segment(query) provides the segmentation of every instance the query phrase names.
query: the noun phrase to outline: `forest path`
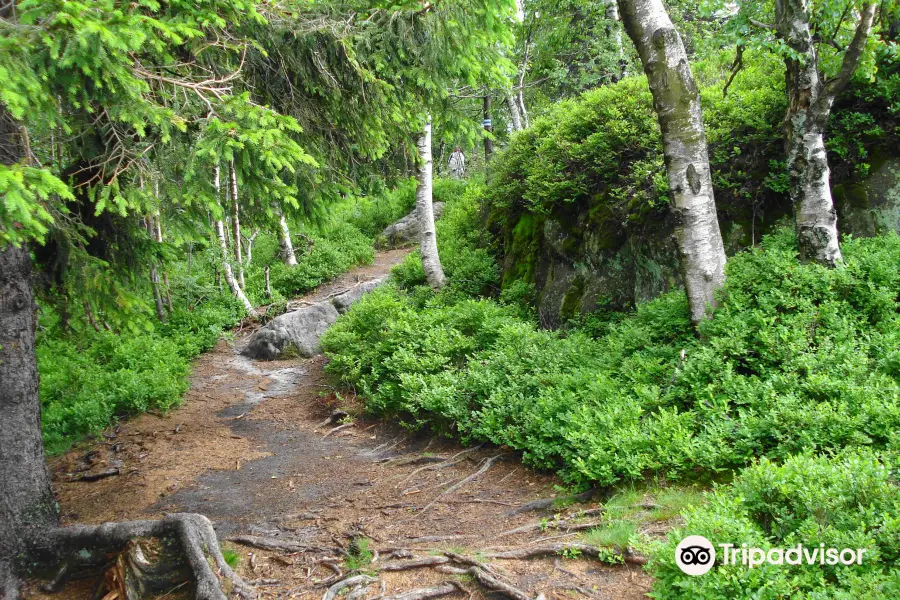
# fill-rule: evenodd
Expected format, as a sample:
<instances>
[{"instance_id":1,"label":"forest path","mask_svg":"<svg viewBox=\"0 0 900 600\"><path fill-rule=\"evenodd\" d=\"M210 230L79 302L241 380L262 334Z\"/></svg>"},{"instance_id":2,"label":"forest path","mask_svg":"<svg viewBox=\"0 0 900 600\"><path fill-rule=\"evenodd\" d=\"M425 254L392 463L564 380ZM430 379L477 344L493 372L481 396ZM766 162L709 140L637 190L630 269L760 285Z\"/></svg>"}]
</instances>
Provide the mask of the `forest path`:
<instances>
[{"instance_id":1,"label":"forest path","mask_svg":"<svg viewBox=\"0 0 900 600\"><path fill-rule=\"evenodd\" d=\"M368 537L384 563L386 553L401 548L423 557L436 550L457 550L472 556L490 549L534 547L534 543L575 541L576 533L558 529L500 536L503 532L547 518L547 512L504 514L529 502L554 496L558 479L523 468L517 456L497 448L467 449L447 440L411 435L397 425L362 417L340 431L326 421L339 401L323 371L324 357L255 363L236 353L252 331L235 331L234 345L223 342L195 362L184 404L166 415L146 414L124 422L87 448L82 446L50 462L65 523L88 523L157 517L170 512L199 512L211 518L222 541L245 534L295 545L294 550L269 551L228 542L222 544L240 554L239 573L260 585L261 598L320 598L337 569L346 574L346 552L354 536ZM551 556L529 560L498 560L490 564L498 572L533 598L540 592L548 598L636 599L645 597L651 581L636 565L608 566L598 561ZM404 250L377 253L375 264L354 269L303 298L312 302L361 281L384 275L407 254ZM454 578L427 568L379 574L388 594L436 584ZM90 482L74 481L80 474L101 472L112 467L121 474ZM595 505L578 504L563 511L568 515ZM482 474L450 490L486 466ZM378 596L378 584L365 597ZM482 598L478 587L464 584ZM577 522L598 521L597 516Z\"/></svg>"}]
</instances>

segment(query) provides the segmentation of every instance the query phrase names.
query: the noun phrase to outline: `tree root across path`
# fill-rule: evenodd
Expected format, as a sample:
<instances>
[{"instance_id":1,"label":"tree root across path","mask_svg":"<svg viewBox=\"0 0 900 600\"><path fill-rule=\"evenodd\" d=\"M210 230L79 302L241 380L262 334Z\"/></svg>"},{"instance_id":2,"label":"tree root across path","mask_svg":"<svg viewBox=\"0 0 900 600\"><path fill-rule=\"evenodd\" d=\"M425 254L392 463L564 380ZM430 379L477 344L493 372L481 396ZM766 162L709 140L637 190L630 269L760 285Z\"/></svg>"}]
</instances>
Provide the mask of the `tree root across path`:
<instances>
[{"instance_id":1,"label":"tree root across path","mask_svg":"<svg viewBox=\"0 0 900 600\"><path fill-rule=\"evenodd\" d=\"M49 530L44 533L33 552L41 564L63 564L49 587L62 587L69 578L104 574L104 588L119 600L135 600L189 585L193 587L195 600L227 600L231 598L255 600L257 595L254 589L232 570L222 555L211 523L206 517L196 514L179 513L168 515L162 519L111 523L94 526L77 525ZM4 600L18 598L18 587L13 578L0 576L0 586ZM155 544L159 552L150 553L147 549Z\"/></svg>"},{"instance_id":2,"label":"tree root across path","mask_svg":"<svg viewBox=\"0 0 900 600\"><path fill-rule=\"evenodd\" d=\"M539 600L535 596L511 583L507 575L483 561L456 552L446 551L434 555L415 557L411 552L401 549L394 549L384 554L401 559L367 568L367 574L352 573L336 582L331 582L322 600L334 600L343 590L349 590L347 597L364 596L364 590L378 581L376 574L419 569L432 568L441 573L455 576L466 575L486 590L514 600ZM612 548L604 548L578 543L558 543L541 546L515 549L484 555L487 559L520 559L576 553L604 560L617 557L624 562L639 565L646 564L646 559L627 550L622 552ZM434 587L415 589L391 596L377 596L382 600L425 600L459 592L471 593L460 582L448 581Z\"/></svg>"}]
</instances>

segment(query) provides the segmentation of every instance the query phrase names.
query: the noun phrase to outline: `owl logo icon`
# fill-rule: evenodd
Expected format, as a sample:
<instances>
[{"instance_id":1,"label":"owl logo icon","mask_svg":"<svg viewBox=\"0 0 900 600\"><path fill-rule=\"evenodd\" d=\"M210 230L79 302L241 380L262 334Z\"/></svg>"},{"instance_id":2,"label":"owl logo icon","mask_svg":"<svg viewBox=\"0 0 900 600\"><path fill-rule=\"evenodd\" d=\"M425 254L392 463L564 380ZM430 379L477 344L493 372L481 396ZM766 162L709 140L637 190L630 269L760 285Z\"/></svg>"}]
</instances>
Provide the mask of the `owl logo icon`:
<instances>
[{"instance_id":1,"label":"owl logo icon","mask_svg":"<svg viewBox=\"0 0 900 600\"><path fill-rule=\"evenodd\" d=\"M684 538L677 546L675 552L675 561L679 568L685 573L692 576L702 575L708 572L713 566L715 562L715 549L711 542L705 537L695 535Z\"/></svg>"}]
</instances>

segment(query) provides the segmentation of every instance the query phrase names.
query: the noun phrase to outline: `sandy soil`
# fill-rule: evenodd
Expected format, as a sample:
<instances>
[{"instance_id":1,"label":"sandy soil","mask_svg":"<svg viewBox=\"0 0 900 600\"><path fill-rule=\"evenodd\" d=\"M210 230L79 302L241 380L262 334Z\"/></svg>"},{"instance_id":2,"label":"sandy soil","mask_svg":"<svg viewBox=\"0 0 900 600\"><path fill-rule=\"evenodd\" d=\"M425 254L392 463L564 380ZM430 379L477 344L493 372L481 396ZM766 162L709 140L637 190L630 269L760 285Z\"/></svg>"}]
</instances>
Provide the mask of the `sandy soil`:
<instances>
[{"instance_id":1,"label":"sandy soil","mask_svg":"<svg viewBox=\"0 0 900 600\"><path fill-rule=\"evenodd\" d=\"M318 598L337 577L328 560L346 575L346 554L356 538L365 537L378 557L369 570L387 561L390 551L403 548L419 556L450 549L474 556L501 549L577 539L575 532L535 530L525 534L500 535L510 529L546 518L548 513L505 514L524 503L556 495L557 478L525 469L515 454L503 448L484 447L462 454L450 468L424 469L467 449L451 441L410 434L395 424L358 416L348 428L326 422L337 407L358 408L355 399L342 392L339 397L323 371L324 357L255 363L236 353L251 332L246 328L196 361L183 405L166 415L147 414L121 423L92 444L84 444L49 463L65 523L88 523L156 517L172 512L199 512L211 518L222 541L240 535L254 535L302 544L303 552L271 552L228 541L222 546L239 554L238 572L257 583L261 598ZM650 580L636 565L609 566L593 560L552 557L527 560L494 560L490 566L533 597L542 592L547 598L637 599L649 592ZM365 597L372 598L455 579L430 568L382 574ZM304 298L309 302L384 273L403 258L405 250L379 253L374 264L353 271ZM491 457L498 457L486 472L449 494L438 496L479 469ZM76 480L85 474L97 473L116 467L121 474L90 482ZM91 597L73 587L49 598ZM462 583L478 598L484 593L474 582ZM569 514L595 506L580 503L564 510Z\"/></svg>"}]
</instances>

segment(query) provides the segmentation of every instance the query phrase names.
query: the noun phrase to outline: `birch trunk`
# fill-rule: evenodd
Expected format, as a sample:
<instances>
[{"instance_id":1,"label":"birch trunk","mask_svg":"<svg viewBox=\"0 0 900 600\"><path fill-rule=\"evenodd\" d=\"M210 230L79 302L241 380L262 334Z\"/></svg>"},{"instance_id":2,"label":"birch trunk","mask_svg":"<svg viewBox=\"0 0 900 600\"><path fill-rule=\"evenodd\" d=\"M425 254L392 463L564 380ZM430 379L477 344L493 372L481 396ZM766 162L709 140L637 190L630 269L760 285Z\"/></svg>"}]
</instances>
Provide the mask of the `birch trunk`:
<instances>
[{"instance_id":1,"label":"birch trunk","mask_svg":"<svg viewBox=\"0 0 900 600\"><path fill-rule=\"evenodd\" d=\"M162 279L164 291L164 298L168 310L171 311L173 307L171 296L171 288L167 271L163 269L162 274ZM163 241L163 234L161 226L161 212L158 208L154 216L155 222L155 238L157 242L161 244ZM159 199L159 185L158 180L154 179L154 195L157 200Z\"/></svg>"},{"instance_id":2,"label":"birch trunk","mask_svg":"<svg viewBox=\"0 0 900 600\"><path fill-rule=\"evenodd\" d=\"M291 239L291 233L285 216L282 214L280 218L279 237L279 241L282 258L284 262L287 266L293 266L297 265L297 261L293 246Z\"/></svg>"},{"instance_id":3,"label":"birch trunk","mask_svg":"<svg viewBox=\"0 0 900 600\"><path fill-rule=\"evenodd\" d=\"M840 74L826 83L819 70L818 58L810 24L810 13L807 0L780 0L776 5L776 31L796 56L785 59L788 106L785 122L786 151L790 194L794 209L796 237L801 260L812 261L831 267L842 263L836 212L830 186L830 172L824 140L824 134L835 97L847 84L858 66L874 20L875 3L863 4L854 38L844 54Z\"/></svg>"},{"instance_id":4,"label":"birch trunk","mask_svg":"<svg viewBox=\"0 0 900 600\"><path fill-rule=\"evenodd\" d=\"M232 160L229 166L232 204L233 213L232 216L232 225L233 247L235 260L235 264L237 271L237 280L242 290L245 289L245 281L242 255L241 228L240 228L238 187L234 165Z\"/></svg>"},{"instance_id":5,"label":"birch trunk","mask_svg":"<svg viewBox=\"0 0 900 600\"><path fill-rule=\"evenodd\" d=\"M215 231L221 253L222 265L222 270L227 284L234 295L241 303L249 314L254 315L255 311L253 306L248 299L236 279L229 259L229 255L225 224L223 219L215 219ZM220 169L218 164L215 169L215 186L218 198L220 190Z\"/></svg>"},{"instance_id":6,"label":"birch trunk","mask_svg":"<svg viewBox=\"0 0 900 600\"><path fill-rule=\"evenodd\" d=\"M512 131L521 131L523 128L522 120L518 104L512 93L508 93L506 96L507 105L510 113L512 126Z\"/></svg>"},{"instance_id":7,"label":"birch trunk","mask_svg":"<svg viewBox=\"0 0 900 600\"><path fill-rule=\"evenodd\" d=\"M522 119L523 127L526 128L530 127L529 116L526 107L524 97L523 88L522 90L521 86L517 95L520 112ZM523 84L520 81L520 86ZM523 76L522 80L523 82L524 78Z\"/></svg>"},{"instance_id":8,"label":"birch trunk","mask_svg":"<svg viewBox=\"0 0 900 600\"><path fill-rule=\"evenodd\" d=\"M621 30L617 25L613 25L608 32L613 37L616 48L619 67L618 77L622 78L627 75L627 71L626 67L627 63L625 56ZM606 18L615 22L620 22L619 11L616 0L606 0Z\"/></svg>"},{"instance_id":9,"label":"birch trunk","mask_svg":"<svg viewBox=\"0 0 900 600\"><path fill-rule=\"evenodd\" d=\"M682 41L668 16L661 0L617 0L626 31L636 47L647 75L661 131L669 186L674 198L675 234L680 254L681 266L693 321L698 324L715 304L715 293L724 283L726 258L716 213L699 92L694 81Z\"/></svg>"},{"instance_id":10,"label":"birch trunk","mask_svg":"<svg viewBox=\"0 0 900 600\"><path fill-rule=\"evenodd\" d=\"M165 323L166 319L166 313L160 287L160 278L158 272L156 260L152 259L150 266L150 274L151 286L154 297L156 312L158 318L160 322ZM145 224L149 234L154 241L159 241L156 236L156 229L153 217L148 215L145 219Z\"/></svg>"},{"instance_id":11,"label":"birch trunk","mask_svg":"<svg viewBox=\"0 0 900 600\"><path fill-rule=\"evenodd\" d=\"M247 246L244 261L248 267L252 262L252 254L254 241L258 234L258 230L254 230L251 234L249 238L247 238Z\"/></svg>"},{"instance_id":12,"label":"birch trunk","mask_svg":"<svg viewBox=\"0 0 900 600\"><path fill-rule=\"evenodd\" d=\"M418 185L416 195L416 204L417 214L420 221L420 252L427 283L434 289L442 288L445 283L445 277L439 257L436 237L433 207L433 170L431 144L431 123L430 118L426 123L423 131L418 140L419 165L417 171Z\"/></svg>"}]
</instances>

